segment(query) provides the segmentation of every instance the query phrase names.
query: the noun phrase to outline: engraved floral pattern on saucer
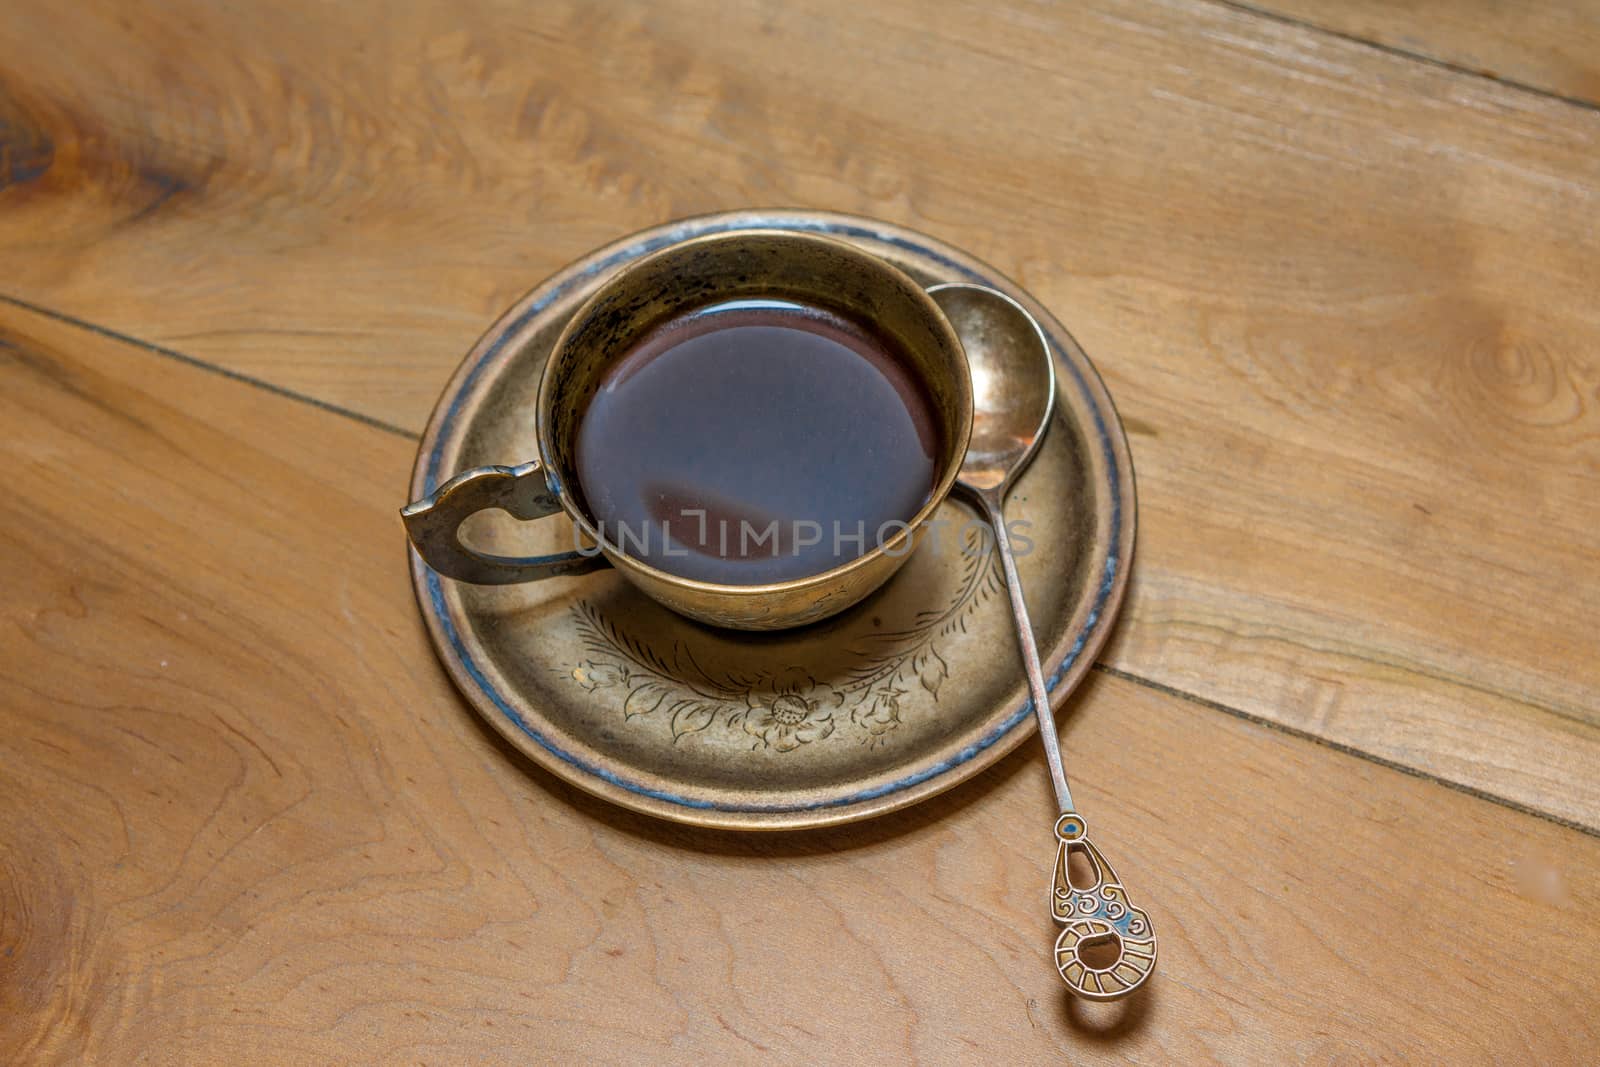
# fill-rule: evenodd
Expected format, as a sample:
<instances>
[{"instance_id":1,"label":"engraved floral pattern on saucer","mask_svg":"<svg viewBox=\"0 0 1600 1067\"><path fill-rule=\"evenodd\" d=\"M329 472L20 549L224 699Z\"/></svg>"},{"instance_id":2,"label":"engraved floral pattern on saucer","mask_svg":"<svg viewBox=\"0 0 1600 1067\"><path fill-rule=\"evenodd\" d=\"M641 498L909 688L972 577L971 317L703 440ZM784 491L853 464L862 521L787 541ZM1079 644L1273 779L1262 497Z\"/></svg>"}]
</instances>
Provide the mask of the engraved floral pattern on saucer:
<instances>
[{"instance_id":1,"label":"engraved floral pattern on saucer","mask_svg":"<svg viewBox=\"0 0 1600 1067\"><path fill-rule=\"evenodd\" d=\"M795 828L851 821L914 803L970 777L1031 736L1034 726L1005 605L981 525L964 505L950 501L938 513L938 532L883 589L837 617L800 630L755 634L716 630L675 616L608 572L518 586L474 587L441 580L412 556L412 575L420 607L442 661L471 705L516 746L558 776L621 805L684 822L741 829ZM951 247L907 230L862 218L811 212L739 212L693 219L646 231L601 249L540 285L503 316L473 348L440 399L420 447L410 495L420 498L457 470L488 463L515 463L535 453L530 401L546 356L567 317L610 269L680 239L738 228L788 228L832 234L881 255L925 284L968 279L1008 291L1040 319L1060 363L1057 415L1044 447L1007 504L1031 548L1019 562L1055 702L1075 685L1104 641L1125 587L1135 528L1132 474L1120 422L1093 367L1061 325L1016 285ZM570 549L570 531L554 520L525 524L496 515L469 528L469 537L497 553L537 555Z\"/></svg>"},{"instance_id":2,"label":"engraved floral pattern on saucer","mask_svg":"<svg viewBox=\"0 0 1600 1067\"><path fill-rule=\"evenodd\" d=\"M625 719L665 712L673 741L709 728L742 729L757 740L753 745L785 752L830 736L841 727L860 744L882 744L902 722L901 702L918 685L936 702L950 670L939 645L965 626L974 609L998 591L1000 580L979 525L962 529L961 582L954 599L941 610L924 612L908 629L876 632L843 652L856 663L830 682L799 666L750 674L708 671L698 663L690 642L675 637L670 651L659 650L583 599L574 604L574 622L593 657L573 667L573 678L588 691L616 690Z\"/></svg>"}]
</instances>

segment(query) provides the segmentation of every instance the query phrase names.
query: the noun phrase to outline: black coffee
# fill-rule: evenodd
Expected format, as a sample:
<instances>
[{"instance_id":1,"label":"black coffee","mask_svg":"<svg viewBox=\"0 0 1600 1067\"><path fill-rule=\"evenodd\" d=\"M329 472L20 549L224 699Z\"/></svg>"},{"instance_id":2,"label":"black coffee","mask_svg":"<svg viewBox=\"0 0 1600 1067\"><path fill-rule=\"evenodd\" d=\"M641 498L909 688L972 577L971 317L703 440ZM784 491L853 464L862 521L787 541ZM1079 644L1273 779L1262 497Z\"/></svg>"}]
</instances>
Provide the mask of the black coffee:
<instances>
[{"instance_id":1,"label":"black coffee","mask_svg":"<svg viewBox=\"0 0 1600 1067\"><path fill-rule=\"evenodd\" d=\"M745 300L715 304L669 321L647 334L606 374L579 427L574 460L583 498L606 539L637 559L683 577L725 584L762 584L811 575L848 561L890 539L927 502L934 485L940 430L930 398L893 348L850 321L825 310L779 300Z\"/></svg>"}]
</instances>

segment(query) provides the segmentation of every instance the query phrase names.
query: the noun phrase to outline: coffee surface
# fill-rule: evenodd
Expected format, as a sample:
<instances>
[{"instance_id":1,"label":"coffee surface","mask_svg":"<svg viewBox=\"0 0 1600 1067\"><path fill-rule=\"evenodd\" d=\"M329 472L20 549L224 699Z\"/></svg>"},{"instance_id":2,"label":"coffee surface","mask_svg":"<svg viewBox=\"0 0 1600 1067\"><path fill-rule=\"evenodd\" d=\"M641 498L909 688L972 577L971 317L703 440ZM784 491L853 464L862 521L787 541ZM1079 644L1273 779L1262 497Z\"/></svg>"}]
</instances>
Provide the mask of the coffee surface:
<instances>
[{"instance_id":1,"label":"coffee surface","mask_svg":"<svg viewBox=\"0 0 1600 1067\"><path fill-rule=\"evenodd\" d=\"M679 576L724 584L762 584L811 575L853 559L892 537L930 498L940 446L938 420L924 388L892 346L849 320L819 308L767 299L726 301L671 320L650 331L608 371L580 422L574 459L582 496L606 540L634 557Z\"/></svg>"}]
</instances>

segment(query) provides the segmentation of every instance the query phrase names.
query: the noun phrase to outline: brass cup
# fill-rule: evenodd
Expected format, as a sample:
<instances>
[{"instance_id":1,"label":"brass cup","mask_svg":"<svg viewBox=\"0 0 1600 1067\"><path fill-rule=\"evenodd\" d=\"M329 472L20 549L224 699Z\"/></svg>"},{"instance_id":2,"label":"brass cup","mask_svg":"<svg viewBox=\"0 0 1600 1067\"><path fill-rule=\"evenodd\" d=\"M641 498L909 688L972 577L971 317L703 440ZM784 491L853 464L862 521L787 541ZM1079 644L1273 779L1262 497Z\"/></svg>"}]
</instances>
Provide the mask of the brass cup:
<instances>
[{"instance_id":1,"label":"brass cup","mask_svg":"<svg viewBox=\"0 0 1600 1067\"><path fill-rule=\"evenodd\" d=\"M441 575L475 584L508 584L586 572L609 563L642 591L675 611L711 624L743 630L773 630L815 622L851 606L885 582L907 558L958 477L973 425L973 402L969 366L957 335L933 299L907 275L887 262L834 238L784 231L754 230L700 237L667 247L616 272L577 310L557 340L542 374L536 401L538 459L513 467L480 467L454 476L427 498L409 504L401 512L410 541L426 563ZM786 299L825 308L868 325L892 344L925 386L940 426L942 447L933 493L907 526L853 560L809 576L776 583L745 585L718 584L680 577L636 559L602 537L584 506L572 463L578 424L606 371L647 331L665 320L717 301L758 297ZM566 511L588 549L544 557L514 558L488 555L462 543L458 528L471 514L497 506L524 520Z\"/></svg>"}]
</instances>

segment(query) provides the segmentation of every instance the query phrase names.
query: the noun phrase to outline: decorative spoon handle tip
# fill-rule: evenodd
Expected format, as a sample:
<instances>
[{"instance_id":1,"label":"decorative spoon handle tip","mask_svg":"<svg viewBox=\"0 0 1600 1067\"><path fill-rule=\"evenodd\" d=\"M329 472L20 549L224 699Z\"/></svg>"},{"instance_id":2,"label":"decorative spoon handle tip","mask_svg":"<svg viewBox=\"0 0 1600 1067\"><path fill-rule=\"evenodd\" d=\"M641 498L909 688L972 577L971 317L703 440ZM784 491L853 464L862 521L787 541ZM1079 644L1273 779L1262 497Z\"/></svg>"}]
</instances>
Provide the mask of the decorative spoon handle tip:
<instances>
[{"instance_id":1,"label":"decorative spoon handle tip","mask_svg":"<svg viewBox=\"0 0 1600 1067\"><path fill-rule=\"evenodd\" d=\"M1054 826L1058 845L1051 899L1052 916L1064 926L1054 946L1057 971L1073 992L1089 1000L1106 1001L1122 998L1141 986L1155 969L1158 943L1146 912L1132 905L1114 871L1087 836L1087 823L1074 810L1061 813ZM1074 853L1080 862L1072 864Z\"/></svg>"}]
</instances>

